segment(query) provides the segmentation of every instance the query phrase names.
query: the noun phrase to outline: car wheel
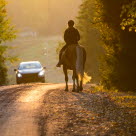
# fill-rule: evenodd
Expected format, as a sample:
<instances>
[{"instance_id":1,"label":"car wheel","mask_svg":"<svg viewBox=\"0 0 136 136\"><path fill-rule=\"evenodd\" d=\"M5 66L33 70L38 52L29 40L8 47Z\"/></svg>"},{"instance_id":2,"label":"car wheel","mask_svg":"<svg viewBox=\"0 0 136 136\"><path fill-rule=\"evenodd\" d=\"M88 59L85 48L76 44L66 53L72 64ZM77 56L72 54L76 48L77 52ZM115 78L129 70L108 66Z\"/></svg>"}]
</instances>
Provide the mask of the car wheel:
<instances>
[{"instance_id":1,"label":"car wheel","mask_svg":"<svg viewBox=\"0 0 136 136\"><path fill-rule=\"evenodd\" d=\"M21 82L17 82L17 84L21 84Z\"/></svg>"},{"instance_id":2,"label":"car wheel","mask_svg":"<svg viewBox=\"0 0 136 136\"><path fill-rule=\"evenodd\" d=\"M44 79L40 82L45 83L45 79Z\"/></svg>"},{"instance_id":3,"label":"car wheel","mask_svg":"<svg viewBox=\"0 0 136 136\"><path fill-rule=\"evenodd\" d=\"M18 84L21 84L22 82L18 80L16 80L17 85Z\"/></svg>"}]
</instances>

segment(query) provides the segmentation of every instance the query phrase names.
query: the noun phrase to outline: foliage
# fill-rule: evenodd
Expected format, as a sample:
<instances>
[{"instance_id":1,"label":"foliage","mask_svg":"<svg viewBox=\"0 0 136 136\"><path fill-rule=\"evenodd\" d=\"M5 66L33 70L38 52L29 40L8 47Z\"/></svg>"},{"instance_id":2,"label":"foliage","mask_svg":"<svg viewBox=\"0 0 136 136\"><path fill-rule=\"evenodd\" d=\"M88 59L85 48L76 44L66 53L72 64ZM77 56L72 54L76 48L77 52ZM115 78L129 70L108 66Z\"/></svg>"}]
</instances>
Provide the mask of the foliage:
<instances>
[{"instance_id":1,"label":"foliage","mask_svg":"<svg viewBox=\"0 0 136 136\"><path fill-rule=\"evenodd\" d=\"M126 1L122 0L118 1L119 0L110 0L112 1L106 0L84 0L82 6L83 8L79 9L84 13L84 18L81 19L84 20L84 24L80 19L80 25L81 23L83 28L84 26L86 30L86 31L90 29L92 27L99 31L101 44L105 52L101 60L100 68L101 78L101 82L106 88L110 88L126 90L133 90L135 89L136 77L136 59L135 61L136 56L135 52L136 48L135 46L136 42L136 33L130 30L134 30L135 30L135 12L136 8L135 4L135 0ZM87 33L87 36L90 37L91 33L91 31ZM122 30L121 28L125 28L123 27L128 27L129 31L126 29ZM84 25L85 23L88 24L89 21L90 25ZM90 20L87 18L91 16ZM82 27L81 29L79 30L83 31ZM92 9L92 4L94 5ZM84 41L88 42L86 39ZM92 15L92 11L93 9L93 13Z\"/></svg>"},{"instance_id":2,"label":"foliage","mask_svg":"<svg viewBox=\"0 0 136 136\"><path fill-rule=\"evenodd\" d=\"M123 31L127 26L129 30L130 31L135 31L136 33L136 0L132 0L131 2L127 0L127 4L124 4L122 7L121 17L124 19L122 20L121 24Z\"/></svg>"},{"instance_id":3,"label":"foliage","mask_svg":"<svg viewBox=\"0 0 136 136\"><path fill-rule=\"evenodd\" d=\"M103 51L102 49L99 45L98 39L99 37L99 35L96 29L92 28L92 23L94 15L94 4L93 0L85 0L81 6L80 7L79 16L78 14L77 21L78 21L77 28L79 29L81 36L81 40L80 44L84 46L87 52L87 58L86 67L86 71L88 71L88 74L92 76L92 82L96 82L95 83L99 81L99 69L98 71L99 63L99 59L100 53L101 55Z\"/></svg>"},{"instance_id":4,"label":"foliage","mask_svg":"<svg viewBox=\"0 0 136 136\"><path fill-rule=\"evenodd\" d=\"M98 94L96 93L101 93L105 94L109 97L116 103L122 107L130 109L130 112L134 114L136 114L135 112L136 102L136 97L135 92L124 92L116 90L108 90L103 88L105 87L101 86L95 86L93 91L92 89L91 92L91 93ZM88 91L89 93L89 90Z\"/></svg>"},{"instance_id":5,"label":"foliage","mask_svg":"<svg viewBox=\"0 0 136 136\"><path fill-rule=\"evenodd\" d=\"M13 27L11 26L10 25L9 19L7 17L6 6L5 8L6 4L5 0L0 0L0 85L2 85L6 83L7 81L7 68L5 62L6 64L6 61L14 62L13 61L17 59L15 57L11 57L7 54L6 53L7 49L9 49L9 47L4 44L6 41L11 40L14 38L15 38L15 34L14 34L15 32Z\"/></svg>"}]
</instances>

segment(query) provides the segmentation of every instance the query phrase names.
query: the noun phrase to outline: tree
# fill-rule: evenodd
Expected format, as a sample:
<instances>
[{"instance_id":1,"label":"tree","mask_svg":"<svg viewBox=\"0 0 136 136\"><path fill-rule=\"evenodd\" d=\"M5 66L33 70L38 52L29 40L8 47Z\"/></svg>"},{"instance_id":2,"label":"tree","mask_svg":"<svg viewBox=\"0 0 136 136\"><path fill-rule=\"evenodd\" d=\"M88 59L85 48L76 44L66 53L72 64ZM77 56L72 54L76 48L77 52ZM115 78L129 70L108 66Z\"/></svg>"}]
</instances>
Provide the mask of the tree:
<instances>
[{"instance_id":1,"label":"tree","mask_svg":"<svg viewBox=\"0 0 136 136\"><path fill-rule=\"evenodd\" d=\"M10 24L10 22L8 18L7 19L6 4L5 0L0 0L0 85L6 84L7 82L7 68L5 63L7 62L5 61L9 61L11 62L15 60L15 57L10 57L7 53L6 55L6 51L10 48L9 47L5 45L5 42L9 40L11 40L15 38L15 33L14 29Z\"/></svg>"},{"instance_id":2,"label":"tree","mask_svg":"<svg viewBox=\"0 0 136 136\"><path fill-rule=\"evenodd\" d=\"M133 90L135 89L136 79L136 52L135 54L136 46L136 35L135 31L136 11L135 0L94 0L93 5L93 9L94 13L92 16L91 11L90 4L89 4L91 0L84 0L82 5L87 7L84 9L89 9L83 14L87 15L83 18L86 23L90 22L91 26L86 26L86 30L90 28L87 27L95 27L95 29L99 31L100 37L100 41L102 41L102 46L104 50L104 54L100 66L101 83L107 88L109 89L114 88L122 90ZM91 14L93 19L87 20L89 19L87 19ZM79 9L83 12L83 8ZM88 33L89 37L90 33ZM83 31L82 29L79 30ZM81 25L81 20L80 23Z\"/></svg>"}]
</instances>

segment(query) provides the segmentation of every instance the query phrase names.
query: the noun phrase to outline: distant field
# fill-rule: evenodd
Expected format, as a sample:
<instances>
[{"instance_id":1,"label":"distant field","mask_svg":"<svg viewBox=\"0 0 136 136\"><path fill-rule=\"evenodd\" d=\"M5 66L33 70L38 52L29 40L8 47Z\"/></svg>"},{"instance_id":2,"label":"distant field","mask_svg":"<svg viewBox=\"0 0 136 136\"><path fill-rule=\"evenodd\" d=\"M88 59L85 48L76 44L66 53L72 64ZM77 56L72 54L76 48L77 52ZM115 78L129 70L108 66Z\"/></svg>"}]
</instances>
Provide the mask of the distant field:
<instances>
[{"instance_id":1,"label":"distant field","mask_svg":"<svg viewBox=\"0 0 136 136\"><path fill-rule=\"evenodd\" d=\"M13 64L8 64L9 70L8 72L9 84L15 84L15 75L14 68L17 68L18 64L23 61L39 61L43 64L42 65L47 67L46 74L46 82L58 83L63 82L64 82L64 76L62 72L62 69L58 68L56 68L56 65L58 60L57 56L56 49L58 45L58 42L62 40L60 36L56 36L52 37L46 37L28 38L19 38L9 44L14 47L14 49L9 51L9 53L13 55L18 56L20 60L17 62Z\"/></svg>"}]
</instances>

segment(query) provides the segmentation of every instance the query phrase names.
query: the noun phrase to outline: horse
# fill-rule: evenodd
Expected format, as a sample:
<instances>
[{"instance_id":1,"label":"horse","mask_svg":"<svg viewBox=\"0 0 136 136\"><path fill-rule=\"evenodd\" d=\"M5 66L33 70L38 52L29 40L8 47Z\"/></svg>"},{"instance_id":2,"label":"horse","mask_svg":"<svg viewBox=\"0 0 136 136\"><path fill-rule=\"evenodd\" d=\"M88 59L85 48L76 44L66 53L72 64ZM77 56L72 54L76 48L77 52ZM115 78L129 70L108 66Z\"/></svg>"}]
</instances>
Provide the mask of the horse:
<instances>
[{"instance_id":1,"label":"horse","mask_svg":"<svg viewBox=\"0 0 136 136\"><path fill-rule=\"evenodd\" d=\"M73 72L73 77L72 75L73 83L73 90L71 91L76 92L84 91L83 90L83 83L84 73L86 58L86 52L84 48L85 47L83 47L79 45L69 45L65 51L63 53L61 59L62 57L63 73L64 71L66 86L65 91L66 91L70 90L68 88L68 70L72 70Z\"/></svg>"}]
</instances>

